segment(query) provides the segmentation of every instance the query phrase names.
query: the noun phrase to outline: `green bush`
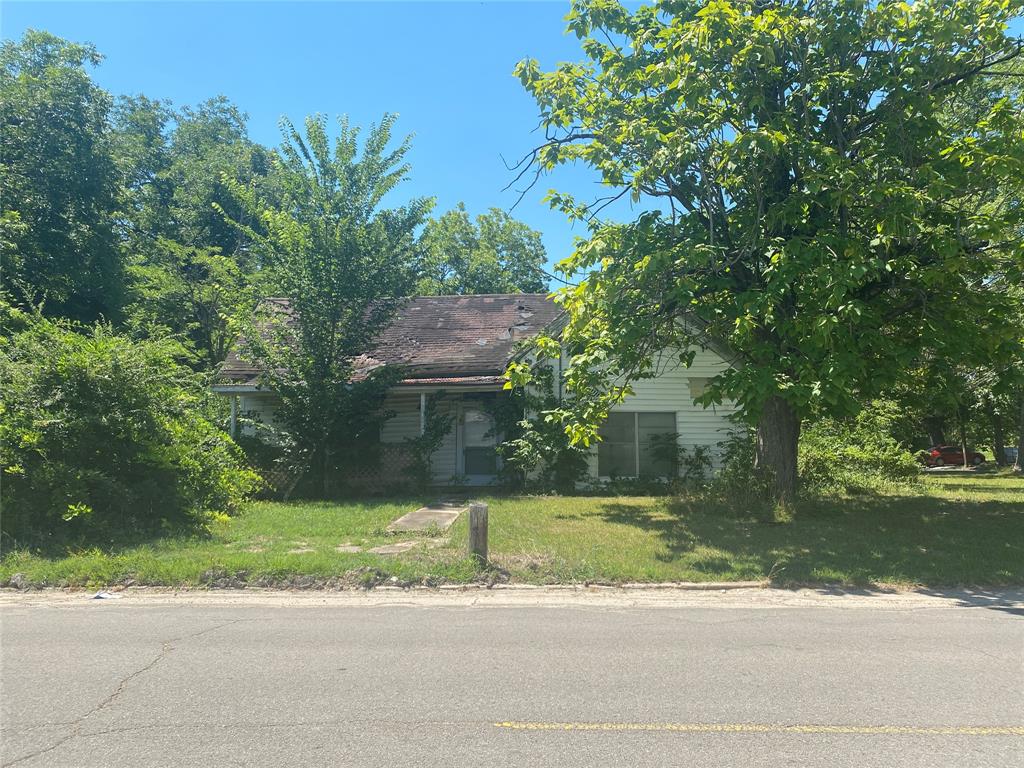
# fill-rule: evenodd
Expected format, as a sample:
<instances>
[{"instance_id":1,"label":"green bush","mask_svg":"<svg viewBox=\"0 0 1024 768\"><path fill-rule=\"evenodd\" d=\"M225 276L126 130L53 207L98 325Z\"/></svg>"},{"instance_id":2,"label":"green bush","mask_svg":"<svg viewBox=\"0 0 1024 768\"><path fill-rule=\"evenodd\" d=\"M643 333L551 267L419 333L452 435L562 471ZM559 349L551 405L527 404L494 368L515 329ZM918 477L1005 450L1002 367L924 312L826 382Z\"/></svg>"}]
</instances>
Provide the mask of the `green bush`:
<instances>
[{"instance_id":1,"label":"green bush","mask_svg":"<svg viewBox=\"0 0 1024 768\"><path fill-rule=\"evenodd\" d=\"M117 539L164 529L201 526L211 514L231 512L254 487L257 477L246 467L242 453L215 423L214 404L201 377L177 361L181 347L171 340L132 341L103 325L86 328L59 324L8 310L0 342L0 447L2 526L5 542L28 546Z\"/></svg>"},{"instance_id":2,"label":"green bush","mask_svg":"<svg viewBox=\"0 0 1024 768\"><path fill-rule=\"evenodd\" d=\"M768 496L768 488L755 471L755 431L749 427L739 424L719 446L722 451L722 467L714 476L711 485L713 491L729 497L762 498Z\"/></svg>"},{"instance_id":3,"label":"green bush","mask_svg":"<svg viewBox=\"0 0 1024 768\"><path fill-rule=\"evenodd\" d=\"M803 489L817 493L840 493L884 488L895 484L912 482L918 479L920 468L913 455L892 436L892 431L900 415L898 407L889 401L874 401L855 418L844 420L825 418L804 426L800 439L799 462L800 481Z\"/></svg>"}]
</instances>

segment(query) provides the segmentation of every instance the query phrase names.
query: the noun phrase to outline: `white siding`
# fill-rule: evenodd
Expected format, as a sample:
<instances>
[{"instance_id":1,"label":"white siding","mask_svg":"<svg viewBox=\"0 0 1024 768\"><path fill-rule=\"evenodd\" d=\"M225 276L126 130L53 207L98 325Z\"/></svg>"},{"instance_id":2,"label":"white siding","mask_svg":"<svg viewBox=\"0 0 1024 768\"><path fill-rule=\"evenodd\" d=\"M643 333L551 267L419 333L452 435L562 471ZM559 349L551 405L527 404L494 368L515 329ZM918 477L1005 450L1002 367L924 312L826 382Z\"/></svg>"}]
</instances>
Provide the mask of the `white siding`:
<instances>
[{"instance_id":1,"label":"white siding","mask_svg":"<svg viewBox=\"0 0 1024 768\"><path fill-rule=\"evenodd\" d=\"M403 444L407 438L414 438L420 433L420 399L418 394L405 393L390 394L385 402L384 409L395 414L382 425L381 432L381 439L382 443Z\"/></svg>"},{"instance_id":2,"label":"white siding","mask_svg":"<svg viewBox=\"0 0 1024 768\"><path fill-rule=\"evenodd\" d=\"M636 382L632 385L634 392L613 410L627 412L670 412L675 414L680 444L691 451L693 445L706 446L711 453L714 469L721 467L721 444L735 427L728 417L737 409L731 401L707 408L694 404L690 390L690 379L706 380L724 371L728 364L712 351L703 350L697 352L692 365L688 369L678 363L678 356L665 353L657 377ZM418 393L396 392L388 397L385 407L396 414L381 427L382 443L402 444L405 439L417 436L420 430L420 397ZM432 459L432 474L435 483L446 484L459 473L460 425L453 417L452 426ZM264 423L273 424L277 401L273 394L240 395L239 416L256 417ZM441 402L441 409L454 417L458 417L460 394L450 394ZM590 476L597 477L597 446L591 452L589 463ZM244 427L244 433L252 435L252 427Z\"/></svg>"},{"instance_id":3,"label":"white siding","mask_svg":"<svg viewBox=\"0 0 1024 768\"><path fill-rule=\"evenodd\" d=\"M252 436L255 430L252 424L246 422L253 421L273 426L276 422L275 416L279 400L274 394L262 394L240 395L238 413L239 417L244 420L241 426L242 434Z\"/></svg>"},{"instance_id":4,"label":"white siding","mask_svg":"<svg viewBox=\"0 0 1024 768\"><path fill-rule=\"evenodd\" d=\"M458 473L459 463L458 459L460 426L458 422L457 396L447 396L439 406L439 411L452 417L451 426L441 445L432 457L432 475L435 482L439 484L448 484Z\"/></svg>"},{"instance_id":5,"label":"white siding","mask_svg":"<svg viewBox=\"0 0 1024 768\"><path fill-rule=\"evenodd\" d=\"M673 412L676 416L676 427L680 445L692 451L692 445L705 446L711 453L713 470L721 467L722 451L721 444L735 427L728 417L737 410L735 404L728 401L719 406L703 407L694 403L690 391L689 378L708 379L726 370L728 364L717 355L709 350L698 350L690 368L683 367L678 361L678 355L664 353L661 364L656 367L658 374L655 378L634 382L632 386L634 394L627 396L623 403L613 408L613 411L634 412ZM589 474L597 477L597 451L594 447L589 460Z\"/></svg>"},{"instance_id":6,"label":"white siding","mask_svg":"<svg viewBox=\"0 0 1024 768\"><path fill-rule=\"evenodd\" d=\"M384 408L396 414L382 425L381 434L382 443L403 444L407 438L415 438L420 432L420 397L418 393L407 393L401 392L389 395ZM435 482L441 484L448 483L458 470L458 447L457 443L458 425L453 418L451 429L445 436L441 445L432 457L432 475ZM448 396L439 405L440 412L455 416L455 397Z\"/></svg>"}]
</instances>

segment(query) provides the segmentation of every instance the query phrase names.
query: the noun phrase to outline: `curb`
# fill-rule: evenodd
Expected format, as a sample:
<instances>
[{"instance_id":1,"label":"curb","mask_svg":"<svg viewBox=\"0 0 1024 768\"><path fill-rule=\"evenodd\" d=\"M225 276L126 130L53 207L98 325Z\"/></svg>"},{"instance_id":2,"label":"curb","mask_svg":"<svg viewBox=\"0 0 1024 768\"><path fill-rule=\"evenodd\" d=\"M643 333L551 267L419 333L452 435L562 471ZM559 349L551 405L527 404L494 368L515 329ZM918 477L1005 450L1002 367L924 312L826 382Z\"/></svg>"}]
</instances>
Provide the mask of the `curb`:
<instances>
[{"instance_id":1,"label":"curb","mask_svg":"<svg viewBox=\"0 0 1024 768\"><path fill-rule=\"evenodd\" d=\"M83 594L99 592L134 594L215 594L230 591L257 594L294 594L303 593L314 594L396 592L435 593L468 592L597 592L700 591L759 590L772 588L771 582L766 581L705 582L663 582L655 583L633 582L618 584L607 582L591 582L563 584L479 583L427 585L417 584L405 586L384 583L366 588L356 586L348 587L270 587L256 586L225 588L212 586L132 585L112 585L100 588L45 586L30 585L20 588L7 585L0 586L0 595L61 594Z\"/></svg>"}]
</instances>

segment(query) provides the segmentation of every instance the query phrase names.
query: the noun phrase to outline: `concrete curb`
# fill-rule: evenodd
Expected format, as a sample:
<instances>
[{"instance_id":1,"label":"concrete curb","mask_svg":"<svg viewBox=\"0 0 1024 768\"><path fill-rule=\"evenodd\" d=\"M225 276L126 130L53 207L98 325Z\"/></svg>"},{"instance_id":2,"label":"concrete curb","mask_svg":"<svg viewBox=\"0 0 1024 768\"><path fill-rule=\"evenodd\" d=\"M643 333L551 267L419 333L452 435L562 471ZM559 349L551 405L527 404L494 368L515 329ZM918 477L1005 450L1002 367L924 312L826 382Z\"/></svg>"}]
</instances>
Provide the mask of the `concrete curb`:
<instances>
[{"instance_id":1,"label":"concrete curb","mask_svg":"<svg viewBox=\"0 0 1024 768\"><path fill-rule=\"evenodd\" d=\"M751 609L812 608L898 610L988 608L993 610L972 612L981 617L1024 615L1024 588L978 590L966 589L905 591L826 588L781 589L754 582L755 586L719 585L668 585L619 587L605 586L562 586L505 585L495 588L455 585L439 588L383 586L370 590L283 590L252 588L239 590L217 589L177 590L162 588L128 587L112 594L122 599L93 599L94 592L49 589L18 592L7 590L0 592L0 606L6 610L44 608L104 609L119 606L145 607L173 605L203 607L242 605L276 605L288 607L387 608L596 608L742 608Z\"/></svg>"}]
</instances>

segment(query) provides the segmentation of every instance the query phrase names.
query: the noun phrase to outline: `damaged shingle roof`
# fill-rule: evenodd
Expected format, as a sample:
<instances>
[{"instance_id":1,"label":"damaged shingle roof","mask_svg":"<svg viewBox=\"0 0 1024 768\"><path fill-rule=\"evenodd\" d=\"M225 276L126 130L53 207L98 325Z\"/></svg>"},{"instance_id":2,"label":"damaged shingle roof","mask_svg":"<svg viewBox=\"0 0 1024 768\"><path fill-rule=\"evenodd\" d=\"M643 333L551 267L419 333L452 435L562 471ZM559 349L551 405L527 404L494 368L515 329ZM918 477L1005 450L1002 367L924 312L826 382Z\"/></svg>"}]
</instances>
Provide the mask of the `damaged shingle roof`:
<instances>
[{"instance_id":1,"label":"damaged shingle roof","mask_svg":"<svg viewBox=\"0 0 1024 768\"><path fill-rule=\"evenodd\" d=\"M393 321L383 332L375 349L369 356L373 361L405 366L408 373L406 384L477 383L494 383L499 381L514 352L517 343L537 334L551 323L562 311L547 294L485 294L458 296L426 296L409 298L399 308ZM255 383L258 372L251 364L241 361L233 351L221 367L221 375L234 383Z\"/></svg>"}]
</instances>

